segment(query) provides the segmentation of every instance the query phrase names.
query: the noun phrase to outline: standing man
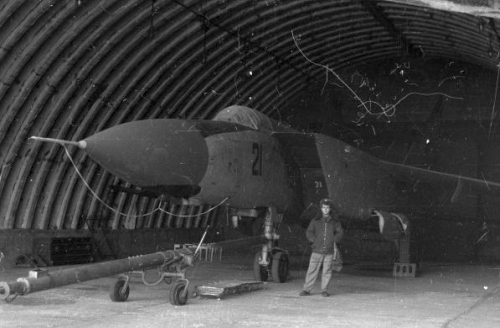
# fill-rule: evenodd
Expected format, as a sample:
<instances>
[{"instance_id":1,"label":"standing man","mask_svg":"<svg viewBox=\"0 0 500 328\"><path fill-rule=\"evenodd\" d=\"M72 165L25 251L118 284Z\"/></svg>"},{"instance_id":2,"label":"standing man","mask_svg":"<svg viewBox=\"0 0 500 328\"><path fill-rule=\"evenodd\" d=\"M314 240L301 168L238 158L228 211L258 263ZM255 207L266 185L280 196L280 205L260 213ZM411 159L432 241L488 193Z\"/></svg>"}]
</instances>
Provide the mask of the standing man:
<instances>
[{"instance_id":1,"label":"standing man","mask_svg":"<svg viewBox=\"0 0 500 328\"><path fill-rule=\"evenodd\" d=\"M339 220L337 211L333 208L333 202L329 199L322 199L320 205L322 215L311 220L306 232L306 237L312 244L312 251L303 289L299 296L306 296L310 295L322 265L323 265L321 280L321 284L322 296L329 297L328 289L328 285L331 279L333 267L334 264L339 264L340 256L336 243L341 242L344 232L342 226ZM340 267L336 270L340 271Z\"/></svg>"}]
</instances>

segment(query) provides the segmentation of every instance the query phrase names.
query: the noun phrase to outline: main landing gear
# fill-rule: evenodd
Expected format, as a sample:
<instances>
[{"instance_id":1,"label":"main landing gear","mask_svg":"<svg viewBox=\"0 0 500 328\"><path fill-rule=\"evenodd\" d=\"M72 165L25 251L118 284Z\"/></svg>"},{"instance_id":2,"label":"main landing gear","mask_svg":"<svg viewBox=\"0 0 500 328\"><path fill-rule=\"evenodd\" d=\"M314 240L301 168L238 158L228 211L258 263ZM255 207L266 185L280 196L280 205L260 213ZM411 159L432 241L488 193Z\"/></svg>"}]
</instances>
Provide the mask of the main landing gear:
<instances>
[{"instance_id":1,"label":"main landing gear","mask_svg":"<svg viewBox=\"0 0 500 328\"><path fill-rule=\"evenodd\" d=\"M411 231L411 225L409 219L402 214L382 212L383 211L374 211L374 215L378 217L380 232L386 239L394 242L399 254L398 259L393 266L393 277L415 277L417 273L417 263L411 263L413 259L410 253Z\"/></svg>"}]
</instances>

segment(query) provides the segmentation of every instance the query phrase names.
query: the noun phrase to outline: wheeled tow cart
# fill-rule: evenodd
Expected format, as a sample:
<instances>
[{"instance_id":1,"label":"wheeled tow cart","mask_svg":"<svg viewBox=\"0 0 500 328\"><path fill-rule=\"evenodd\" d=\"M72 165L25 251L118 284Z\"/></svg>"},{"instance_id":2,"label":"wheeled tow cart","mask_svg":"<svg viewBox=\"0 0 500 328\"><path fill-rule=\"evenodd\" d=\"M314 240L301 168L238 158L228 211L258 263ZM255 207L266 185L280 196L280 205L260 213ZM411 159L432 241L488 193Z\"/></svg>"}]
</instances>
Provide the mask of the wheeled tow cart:
<instances>
[{"instance_id":1,"label":"wheeled tow cart","mask_svg":"<svg viewBox=\"0 0 500 328\"><path fill-rule=\"evenodd\" d=\"M109 295L112 301L122 302L127 300L130 292L130 276L123 273L136 274L141 274L143 282L148 285L156 285L163 281L170 283L174 278L178 278L170 291L169 301L174 305L183 305L187 303L189 282L185 275L185 270L188 266L192 266L199 253L200 246L206 235L207 229L194 253L191 249L183 249L171 250L133 257L88 265L51 272L47 270L38 269L30 271L27 278L19 278L14 282L0 282L0 299L10 302L18 296L22 296L32 293L101 278L121 274L118 279L111 287ZM145 278L145 272L155 268L159 269L159 280L153 283L146 283Z\"/></svg>"}]
</instances>

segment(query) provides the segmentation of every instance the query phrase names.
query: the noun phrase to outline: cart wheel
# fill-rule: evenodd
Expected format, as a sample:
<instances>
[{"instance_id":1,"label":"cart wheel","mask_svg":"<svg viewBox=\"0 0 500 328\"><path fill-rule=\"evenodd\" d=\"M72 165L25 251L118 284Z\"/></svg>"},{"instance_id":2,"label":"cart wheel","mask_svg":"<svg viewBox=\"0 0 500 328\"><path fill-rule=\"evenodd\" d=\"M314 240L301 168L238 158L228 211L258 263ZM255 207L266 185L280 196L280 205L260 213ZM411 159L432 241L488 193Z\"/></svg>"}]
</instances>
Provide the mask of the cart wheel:
<instances>
[{"instance_id":1,"label":"cart wheel","mask_svg":"<svg viewBox=\"0 0 500 328\"><path fill-rule=\"evenodd\" d=\"M187 301L187 292L185 296L183 296L186 287L186 283L181 281L172 286L169 296L170 302L173 305L185 305Z\"/></svg>"},{"instance_id":2,"label":"cart wheel","mask_svg":"<svg viewBox=\"0 0 500 328\"><path fill-rule=\"evenodd\" d=\"M124 290L125 280L123 279L119 279L111 286L109 294L110 299L114 302L123 302L127 300L129 295L130 289L128 285Z\"/></svg>"},{"instance_id":3,"label":"cart wheel","mask_svg":"<svg viewBox=\"0 0 500 328\"><path fill-rule=\"evenodd\" d=\"M272 273L273 281L276 282L281 283L285 282L286 279L288 275L289 265L288 255L283 252L277 252L274 257L272 263Z\"/></svg>"},{"instance_id":4,"label":"cart wheel","mask_svg":"<svg viewBox=\"0 0 500 328\"><path fill-rule=\"evenodd\" d=\"M263 266L259 264L261 253L262 252L258 252L255 256L253 266L254 276L255 280L264 282L268 280L268 272L267 267Z\"/></svg>"}]
</instances>

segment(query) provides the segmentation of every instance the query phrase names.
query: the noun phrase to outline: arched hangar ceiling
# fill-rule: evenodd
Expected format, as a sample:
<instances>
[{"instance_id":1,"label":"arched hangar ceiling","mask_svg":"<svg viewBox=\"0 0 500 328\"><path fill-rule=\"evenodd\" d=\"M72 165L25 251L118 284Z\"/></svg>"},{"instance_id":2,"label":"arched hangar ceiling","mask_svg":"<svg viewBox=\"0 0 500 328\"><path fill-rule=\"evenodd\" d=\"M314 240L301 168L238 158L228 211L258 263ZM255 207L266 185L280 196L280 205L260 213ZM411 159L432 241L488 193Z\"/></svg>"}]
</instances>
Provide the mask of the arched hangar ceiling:
<instances>
[{"instance_id":1,"label":"arched hangar ceiling","mask_svg":"<svg viewBox=\"0 0 500 328\"><path fill-rule=\"evenodd\" d=\"M426 56L458 60L493 69L499 62L498 1L417 1L339 0L333 1L281 0L13 0L0 2L0 153L1 163L0 186L0 228L53 229L83 229L85 219L92 218L98 220L109 214L97 197L121 211L142 211L157 205L151 200L122 193L112 194L107 187L117 181L77 150L69 149L83 177L96 194L91 194L60 146L28 141L32 135L71 140L78 140L111 126L130 120L164 117L211 118L216 111L235 103L247 105L275 118L283 116L299 102L309 82L325 80L325 68L311 62L320 63L335 71L365 63L375 63L384 59ZM110 227L118 228L122 225L116 215Z\"/></svg>"}]
</instances>

